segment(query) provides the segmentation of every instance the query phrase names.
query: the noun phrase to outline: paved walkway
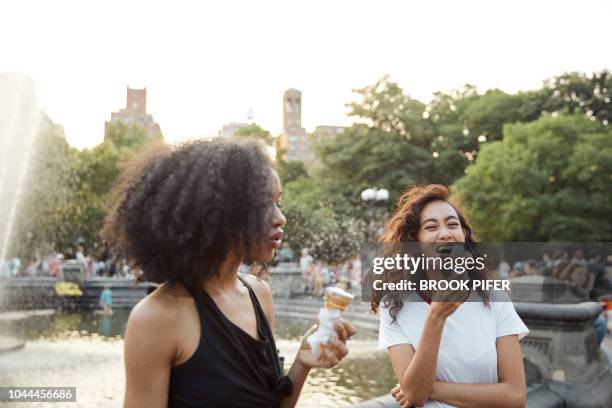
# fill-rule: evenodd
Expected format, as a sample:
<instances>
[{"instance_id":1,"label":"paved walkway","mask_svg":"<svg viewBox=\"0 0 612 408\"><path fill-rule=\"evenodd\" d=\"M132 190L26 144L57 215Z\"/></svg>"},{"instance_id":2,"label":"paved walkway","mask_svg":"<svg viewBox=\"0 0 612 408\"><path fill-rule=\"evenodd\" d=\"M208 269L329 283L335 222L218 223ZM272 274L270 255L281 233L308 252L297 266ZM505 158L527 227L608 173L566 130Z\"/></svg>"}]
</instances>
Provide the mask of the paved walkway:
<instances>
[{"instance_id":1,"label":"paved walkway","mask_svg":"<svg viewBox=\"0 0 612 408\"><path fill-rule=\"evenodd\" d=\"M0 353L15 350L24 347L25 343L25 342L18 340L14 338L0 335Z\"/></svg>"}]
</instances>

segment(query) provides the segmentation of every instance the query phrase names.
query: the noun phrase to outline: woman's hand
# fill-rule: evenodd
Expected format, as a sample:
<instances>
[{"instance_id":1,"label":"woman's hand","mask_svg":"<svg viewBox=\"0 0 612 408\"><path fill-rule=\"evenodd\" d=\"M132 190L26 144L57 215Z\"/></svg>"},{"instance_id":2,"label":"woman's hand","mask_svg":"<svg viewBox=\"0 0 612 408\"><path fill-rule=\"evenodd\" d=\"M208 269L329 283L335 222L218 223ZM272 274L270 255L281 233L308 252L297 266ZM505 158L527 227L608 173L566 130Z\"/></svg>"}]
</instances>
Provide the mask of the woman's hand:
<instances>
[{"instance_id":1,"label":"woman's hand","mask_svg":"<svg viewBox=\"0 0 612 408\"><path fill-rule=\"evenodd\" d=\"M391 395L395 398L396 402L403 408L408 408L412 406L411 404L406 398L399 384L397 384L391 391Z\"/></svg>"},{"instance_id":2,"label":"woman's hand","mask_svg":"<svg viewBox=\"0 0 612 408\"><path fill-rule=\"evenodd\" d=\"M318 324L307 331L303 338L300 349L298 353L298 358L301 364L309 368L317 367L330 368L338 364L348 353L348 349L345 342L352 337L356 332L353 325L341 319L334 325L335 335L330 338L319 357L315 359L309 346L306 341L307 337L316 331Z\"/></svg>"},{"instance_id":3,"label":"woman's hand","mask_svg":"<svg viewBox=\"0 0 612 408\"><path fill-rule=\"evenodd\" d=\"M431 315L438 318L445 319L454 313L457 309L463 302L447 301L431 301L430 313Z\"/></svg>"},{"instance_id":4,"label":"woman's hand","mask_svg":"<svg viewBox=\"0 0 612 408\"><path fill-rule=\"evenodd\" d=\"M460 305L466 300L469 295L469 292L462 290L446 290L440 291L441 290L434 292L431 303L430 312L433 316L440 318L445 319L455 312Z\"/></svg>"}]
</instances>

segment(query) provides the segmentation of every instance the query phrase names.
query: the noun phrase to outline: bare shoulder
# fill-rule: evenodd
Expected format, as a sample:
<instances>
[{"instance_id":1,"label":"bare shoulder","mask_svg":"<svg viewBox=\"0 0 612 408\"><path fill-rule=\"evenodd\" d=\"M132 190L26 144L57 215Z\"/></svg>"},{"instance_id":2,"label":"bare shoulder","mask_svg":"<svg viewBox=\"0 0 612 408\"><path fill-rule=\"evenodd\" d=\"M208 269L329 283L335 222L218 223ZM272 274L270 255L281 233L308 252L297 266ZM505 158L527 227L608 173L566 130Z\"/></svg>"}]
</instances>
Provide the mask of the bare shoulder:
<instances>
[{"instance_id":1,"label":"bare shoulder","mask_svg":"<svg viewBox=\"0 0 612 408\"><path fill-rule=\"evenodd\" d=\"M177 324L180 320L181 312L192 299L188 292L182 285L178 284L172 286L166 283L164 283L152 293L140 301L131 311L128 322L128 327L136 329L143 334L150 333L168 333L173 332ZM133 333L137 330L130 330Z\"/></svg>"},{"instance_id":2,"label":"bare shoulder","mask_svg":"<svg viewBox=\"0 0 612 408\"><path fill-rule=\"evenodd\" d=\"M133 309L131 315L137 318L149 318L152 314L159 319L165 320L167 318L172 318L179 310L181 301L190 296L188 292L180 283L172 286L165 282L149 295L142 299Z\"/></svg>"},{"instance_id":3,"label":"bare shoulder","mask_svg":"<svg viewBox=\"0 0 612 408\"><path fill-rule=\"evenodd\" d=\"M241 276L252 288L255 292L257 296L260 301L264 300L265 301L272 301L272 292L270 287L268 283L264 280L254 275L250 274L241 274Z\"/></svg>"},{"instance_id":4,"label":"bare shoulder","mask_svg":"<svg viewBox=\"0 0 612 408\"><path fill-rule=\"evenodd\" d=\"M185 320L181 315L188 305L189 295L185 288L179 285L172 286L164 284L138 303L132 310L127 324L124 345L124 355L126 375L125 407L148 406L164 406L168 398L168 385L170 381L171 369L182 349L179 339L187 337L181 331L181 321Z\"/></svg>"}]
</instances>

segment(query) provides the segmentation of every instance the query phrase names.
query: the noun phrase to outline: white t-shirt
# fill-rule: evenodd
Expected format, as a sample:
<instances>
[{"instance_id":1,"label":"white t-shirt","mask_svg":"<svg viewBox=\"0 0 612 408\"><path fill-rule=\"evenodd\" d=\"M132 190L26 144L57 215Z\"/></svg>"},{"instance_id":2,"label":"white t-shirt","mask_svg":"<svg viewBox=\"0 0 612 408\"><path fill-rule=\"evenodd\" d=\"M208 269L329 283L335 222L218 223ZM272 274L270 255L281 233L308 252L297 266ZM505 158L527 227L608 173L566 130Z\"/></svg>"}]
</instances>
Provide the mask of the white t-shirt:
<instances>
[{"instance_id":1,"label":"white t-shirt","mask_svg":"<svg viewBox=\"0 0 612 408\"><path fill-rule=\"evenodd\" d=\"M468 300L462 304L446 320L440 344L435 377L436 381L460 383L498 383L496 339L503 336L518 334L520 340L530 332L516 312L512 303L507 295L497 292L491 296L490 308L486 308L481 297L472 290ZM393 345L410 344L417 351L425 321L430 305L421 299L417 293L411 292L397 316L397 320L393 324L388 308L380 306L380 325L378 345L379 350L386 350ZM453 406L437 401L427 401L425 408L447 408ZM507 301L500 301L503 297Z\"/></svg>"}]
</instances>

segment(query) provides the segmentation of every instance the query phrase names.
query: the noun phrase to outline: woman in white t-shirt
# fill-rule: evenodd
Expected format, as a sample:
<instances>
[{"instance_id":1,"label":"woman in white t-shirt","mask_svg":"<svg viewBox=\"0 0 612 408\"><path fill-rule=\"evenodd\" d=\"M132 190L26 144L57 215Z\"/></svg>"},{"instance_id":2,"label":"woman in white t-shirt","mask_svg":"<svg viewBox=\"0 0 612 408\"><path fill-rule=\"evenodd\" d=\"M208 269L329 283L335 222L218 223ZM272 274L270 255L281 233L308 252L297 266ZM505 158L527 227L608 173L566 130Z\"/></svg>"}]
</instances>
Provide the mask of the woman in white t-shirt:
<instances>
[{"instance_id":1,"label":"woman in white t-shirt","mask_svg":"<svg viewBox=\"0 0 612 408\"><path fill-rule=\"evenodd\" d=\"M519 340L529 332L517 314L507 295L470 291L463 301L432 301L426 294L411 292L407 295L397 294L374 299L373 308L380 308L379 349L388 350L399 385L391 392L402 406L449 407L457 406L482 407L521 407L525 405L526 395L525 377ZM445 242L475 243L472 232L456 200L451 200L448 188L440 184L410 188L400 199L397 210L391 218L381 239L382 243L413 242L426 243Z\"/></svg>"}]
</instances>

